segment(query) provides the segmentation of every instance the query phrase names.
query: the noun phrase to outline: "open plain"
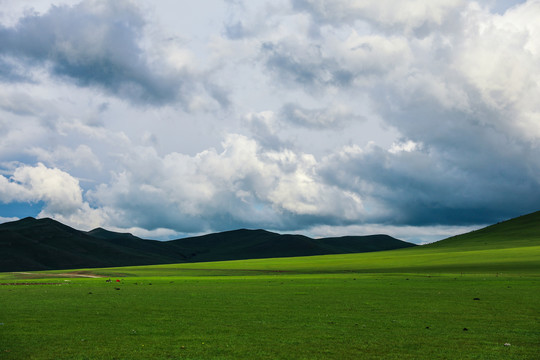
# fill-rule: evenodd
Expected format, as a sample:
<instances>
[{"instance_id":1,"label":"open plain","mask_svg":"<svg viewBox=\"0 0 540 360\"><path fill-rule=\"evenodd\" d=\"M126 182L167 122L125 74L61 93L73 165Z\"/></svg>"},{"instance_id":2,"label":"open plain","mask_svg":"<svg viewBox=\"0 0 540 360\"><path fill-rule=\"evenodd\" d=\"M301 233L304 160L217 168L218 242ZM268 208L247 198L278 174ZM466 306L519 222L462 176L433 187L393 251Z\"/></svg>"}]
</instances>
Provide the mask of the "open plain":
<instances>
[{"instance_id":1,"label":"open plain","mask_svg":"<svg viewBox=\"0 0 540 360\"><path fill-rule=\"evenodd\" d=\"M0 358L5 359L537 359L540 348L540 247L535 229L538 213L530 215L430 245L406 249L370 253L165 265L0 274Z\"/></svg>"}]
</instances>

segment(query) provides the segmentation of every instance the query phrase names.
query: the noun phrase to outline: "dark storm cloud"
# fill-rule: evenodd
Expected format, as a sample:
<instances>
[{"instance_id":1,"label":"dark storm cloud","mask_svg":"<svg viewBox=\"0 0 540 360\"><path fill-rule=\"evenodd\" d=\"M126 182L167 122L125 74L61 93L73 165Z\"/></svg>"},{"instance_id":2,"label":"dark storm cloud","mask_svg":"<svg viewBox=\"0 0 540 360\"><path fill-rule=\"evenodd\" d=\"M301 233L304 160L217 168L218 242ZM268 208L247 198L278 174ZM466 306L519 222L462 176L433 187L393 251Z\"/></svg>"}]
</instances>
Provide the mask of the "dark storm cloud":
<instances>
[{"instance_id":1,"label":"dark storm cloud","mask_svg":"<svg viewBox=\"0 0 540 360\"><path fill-rule=\"evenodd\" d=\"M447 143L432 143L421 148L391 152L376 147L364 152L345 152L329 157L321 168L321 173L328 183L359 194L365 201L367 208L371 202L387 210L380 214L375 213L366 220L372 222L417 225L450 224L448 225L491 223L536 210L540 201L540 188L537 174L540 170L537 159L540 154L537 150L509 139L503 134L479 127L468 127L465 132L453 134L464 137L453 142L447 139Z\"/></svg>"},{"instance_id":2,"label":"dark storm cloud","mask_svg":"<svg viewBox=\"0 0 540 360\"><path fill-rule=\"evenodd\" d=\"M371 154L358 158L348 168L373 184L378 189L376 197L394 211L394 217L407 224L419 225L432 224L458 224L491 223L537 210L540 199L540 151L536 140L530 139L515 124L522 110L507 105L504 109L491 105L479 96L477 91L466 84L461 84L460 89L466 93L468 106L465 110L447 108L429 96L427 89L407 99L394 94L380 101L386 121L400 130L403 137L422 145L410 151L388 152L375 151ZM389 106L399 104L400 111L391 111Z\"/></svg>"},{"instance_id":3,"label":"dark storm cloud","mask_svg":"<svg viewBox=\"0 0 540 360\"><path fill-rule=\"evenodd\" d=\"M14 27L0 27L0 54L5 58L16 59L30 69L34 66L46 66L53 75L74 81L78 86L97 86L108 92L136 103L160 105L177 101L187 103L194 89L195 76L185 71L174 69L162 62L152 61L141 45L145 22L142 14L132 3L125 1L82 2L74 6L53 6L45 14L32 14L22 17ZM210 93L215 93L217 102L226 103L226 97L216 89L210 89ZM21 74L13 69L2 77L16 79Z\"/></svg>"}]
</instances>

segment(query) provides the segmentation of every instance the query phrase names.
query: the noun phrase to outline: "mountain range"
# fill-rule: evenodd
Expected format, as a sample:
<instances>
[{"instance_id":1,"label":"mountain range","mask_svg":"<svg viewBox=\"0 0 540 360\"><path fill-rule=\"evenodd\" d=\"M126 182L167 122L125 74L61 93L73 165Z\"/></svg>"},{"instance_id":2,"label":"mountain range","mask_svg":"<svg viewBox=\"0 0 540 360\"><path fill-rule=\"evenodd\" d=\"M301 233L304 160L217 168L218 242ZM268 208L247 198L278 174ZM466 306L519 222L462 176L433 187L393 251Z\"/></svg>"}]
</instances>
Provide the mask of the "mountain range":
<instances>
[{"instance_id":1,"label":"mountain range","mask_svg":"<svg viewBox=\"0 0 540 360\"><path fill-rule=\"evenodd\" d=\"M118 233L99 228L86 232L75 229L49 218L36 219L29 217L17 221L0 224L0 272L105 267L230 260L354 253L388 250L417 246L387 235L351 236L315 239L301 235L278 234L264 230L254 230L242 229L167 241L148 240L139 238L129 233Z\"/></svg>"}]
</instances>

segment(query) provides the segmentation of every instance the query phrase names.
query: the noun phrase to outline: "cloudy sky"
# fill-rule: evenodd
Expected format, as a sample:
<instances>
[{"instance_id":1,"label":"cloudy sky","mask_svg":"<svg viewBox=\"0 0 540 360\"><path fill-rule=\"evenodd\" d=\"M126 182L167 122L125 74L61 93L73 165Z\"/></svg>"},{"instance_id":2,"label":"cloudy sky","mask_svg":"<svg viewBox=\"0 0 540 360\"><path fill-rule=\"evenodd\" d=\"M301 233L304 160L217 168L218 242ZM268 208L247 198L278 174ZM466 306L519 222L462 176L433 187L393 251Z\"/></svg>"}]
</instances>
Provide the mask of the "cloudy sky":
<instances>
[{"instance_id":1,"label":"cloudy sky","mask_svg":"<svg viewBox=\"0 0 540 360\"><path fill-rule=\"evenodd\" d=\"M540 209L540 1L390 0L207 0L199 1L57 0L0 0L0 222L28 216L51 217L85 231L100 226L149 238L166 239L246 227L318 236L384 233L415 242L431 241Z\"/></svg>"}]
</instances>

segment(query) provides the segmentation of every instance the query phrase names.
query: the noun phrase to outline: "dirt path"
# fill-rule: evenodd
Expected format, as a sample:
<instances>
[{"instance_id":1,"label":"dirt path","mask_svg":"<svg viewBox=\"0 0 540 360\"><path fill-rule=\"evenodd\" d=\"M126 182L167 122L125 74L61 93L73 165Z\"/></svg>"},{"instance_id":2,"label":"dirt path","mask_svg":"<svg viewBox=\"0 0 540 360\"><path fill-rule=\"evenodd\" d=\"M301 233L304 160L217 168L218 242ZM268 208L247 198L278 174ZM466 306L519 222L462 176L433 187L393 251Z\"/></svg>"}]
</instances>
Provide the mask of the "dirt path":
<instances>
[{"instance_id":1,"label":"dirt path","mask_svg":"<svg viewBox=\"0 0 540 360\"><path fill-rule=\"evenodd\" d=\"M62 285L62 283L40 283L34 282L32 283L0 283L0 286L10 285L14 286L31 285Z\"/></svg>"},{"instance_id":2,"label":"dirt path","mask_svg":"<svg viewBox=\"0 0 540 360\"><path fill-rule=\"evenodd\" d=\"M58 274L59 276L68 277L75 277L92 278L100 278L104 277L104 276L92 274L74 273L61 273L63 274Z\"/></svg>"},{"instance_id":3,"label":"dirt path","mask_svg":"<svg viewBox=\"0 0 540 360\"><path fill-rule=\"evenodd\" d=\"M78 277L83 278L102 278L106 276L97 275L89 273L77 272L68 273L52 274L35 273L25 272L14 272L14 274L28 275L32 276L45 277L63 277L74 278Z\"/></svg>"}]
</instances>

